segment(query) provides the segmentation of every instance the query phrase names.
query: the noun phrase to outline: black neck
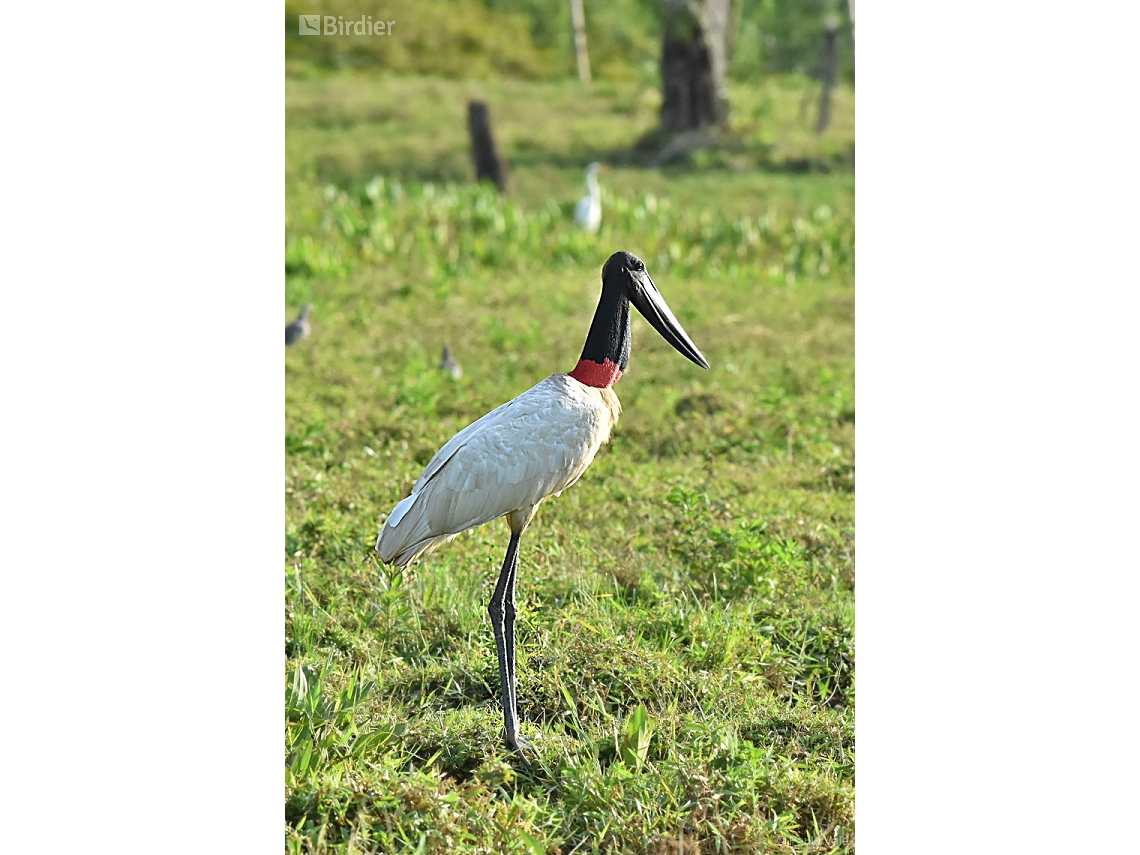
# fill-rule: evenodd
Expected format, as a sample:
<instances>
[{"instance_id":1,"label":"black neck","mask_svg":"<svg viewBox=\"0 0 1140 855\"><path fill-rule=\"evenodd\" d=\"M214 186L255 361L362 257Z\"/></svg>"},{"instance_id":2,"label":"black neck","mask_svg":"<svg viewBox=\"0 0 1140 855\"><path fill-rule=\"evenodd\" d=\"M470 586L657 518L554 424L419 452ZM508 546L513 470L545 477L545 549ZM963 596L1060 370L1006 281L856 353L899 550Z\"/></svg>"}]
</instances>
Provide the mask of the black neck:
<instances>
[{"instance_id":1,"label":"black neck","mask_svg":"<svg viewBox=\"0 0 1140 855\"><path fill-rule=\"evenodd\" d=\"M608 360L623 371L627 368L631 347L630 324L630 303L624 289L604 288L581 355L581 359L601 364Z\"/></svg>"}]
</instances>

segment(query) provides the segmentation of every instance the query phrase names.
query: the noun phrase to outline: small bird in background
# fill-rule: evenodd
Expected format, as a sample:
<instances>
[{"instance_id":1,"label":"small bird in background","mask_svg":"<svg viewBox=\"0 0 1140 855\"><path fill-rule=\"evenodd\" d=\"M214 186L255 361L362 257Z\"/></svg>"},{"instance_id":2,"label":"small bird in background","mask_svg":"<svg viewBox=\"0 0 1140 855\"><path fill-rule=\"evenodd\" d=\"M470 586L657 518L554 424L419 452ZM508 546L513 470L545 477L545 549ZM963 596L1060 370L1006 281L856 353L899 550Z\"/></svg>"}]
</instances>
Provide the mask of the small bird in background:
<instances>
[{"instance_id":1,"label":"small bird in background","mask_svg":"<svg viewBox=\"0 0 1140 855\"><path fill-rule=\"evenodd\" d=\"M308 319L309 312L312 307L311 304L306 303L302 307L298 316L295 320L287 325L285 329L285 345L291 345L301 339L309 337L310 331L310 325Z\"/></svg>"},{"instance_id":2,"label":"small bird in background","mask_svg":"<svg viewBox=\"0 0 1140 855\"><path fill-rule=\"evenodd\" d=\"M586 185L589 193L580 199L575 210L575 222L580 227L591 233L596 233L600 227L601 217L601 196L597 176L602 167L599 163L593 162L586 169Z\"/></svg>"},{"instance_id":3,"label":"small bird in background","mask_svg":"<svg viewBox=\"0 0 1140 855\"><path fill-rule=\"evenodd\" d=\"M449 347L445 345L443 349L441 362L439 366L441 370L446 372L456 379L461 378L463 373L462 367L452 357Z\"/></svg>"}]
</instances>

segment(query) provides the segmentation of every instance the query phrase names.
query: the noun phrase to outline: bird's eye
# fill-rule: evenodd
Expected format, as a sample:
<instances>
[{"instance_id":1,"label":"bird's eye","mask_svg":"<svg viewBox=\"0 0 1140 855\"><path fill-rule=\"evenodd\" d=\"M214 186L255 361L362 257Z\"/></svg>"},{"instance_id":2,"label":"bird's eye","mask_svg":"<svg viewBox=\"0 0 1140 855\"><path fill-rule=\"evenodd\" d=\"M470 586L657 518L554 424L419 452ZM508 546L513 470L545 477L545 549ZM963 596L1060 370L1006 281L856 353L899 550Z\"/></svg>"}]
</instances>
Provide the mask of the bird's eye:
<instances>
[{"instance_id":1,"label":"bird's eye","mask_svg":"<svg viewBox=\"0 0 1140 855\"><path fill-rule=\"evenodd\" d=\"M639 259L635 259L632 264L632 269L635 271L640 272L645 270L645 266L643 262Z\"/></svg>"}]
</instances>

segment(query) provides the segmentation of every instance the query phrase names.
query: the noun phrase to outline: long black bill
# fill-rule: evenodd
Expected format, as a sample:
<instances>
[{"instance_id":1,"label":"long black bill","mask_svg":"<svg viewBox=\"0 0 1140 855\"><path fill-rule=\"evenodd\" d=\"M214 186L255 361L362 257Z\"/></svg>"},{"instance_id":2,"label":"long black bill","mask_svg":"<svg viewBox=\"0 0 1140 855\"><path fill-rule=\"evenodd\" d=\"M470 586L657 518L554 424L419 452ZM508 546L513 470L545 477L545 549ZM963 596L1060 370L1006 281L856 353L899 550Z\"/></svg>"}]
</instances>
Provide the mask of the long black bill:
<instances>
[{"instance_id":1,"label":"long black bill","mask_svg":"<svg viewBox=\"0 0 1140 855\"><path fill-rule=\"evenodd\" d=\"M648 273L642 273L636 279L630 295L631 302L668 343L688 359L699 366L706 369L710 367L708 362L686 333L665 302Z\"/></svg>"}]
</instances>

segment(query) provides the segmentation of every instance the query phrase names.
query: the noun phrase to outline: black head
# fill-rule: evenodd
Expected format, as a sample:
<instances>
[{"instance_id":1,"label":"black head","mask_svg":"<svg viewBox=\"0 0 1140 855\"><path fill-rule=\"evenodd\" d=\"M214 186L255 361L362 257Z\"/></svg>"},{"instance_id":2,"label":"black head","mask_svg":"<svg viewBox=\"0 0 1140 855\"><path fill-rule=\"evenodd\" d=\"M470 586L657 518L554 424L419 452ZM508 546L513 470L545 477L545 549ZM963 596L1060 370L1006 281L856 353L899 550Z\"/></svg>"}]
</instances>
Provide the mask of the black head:
<instances>
[{"instance_id":1,"label":"black head","mask_svg":"<svg viewBox=\"0 0 1140 855\"><path fill-rule=\"evenodd\" d=\"M707 370L710 365L683 329L667 305L647 271L641 259L629 252L619 251L610 256L602 270L603 300L607 291L624 295L666 341L689 360Z\"/></svg>"}]
</instances>

